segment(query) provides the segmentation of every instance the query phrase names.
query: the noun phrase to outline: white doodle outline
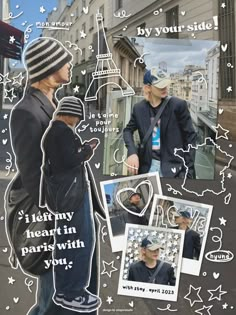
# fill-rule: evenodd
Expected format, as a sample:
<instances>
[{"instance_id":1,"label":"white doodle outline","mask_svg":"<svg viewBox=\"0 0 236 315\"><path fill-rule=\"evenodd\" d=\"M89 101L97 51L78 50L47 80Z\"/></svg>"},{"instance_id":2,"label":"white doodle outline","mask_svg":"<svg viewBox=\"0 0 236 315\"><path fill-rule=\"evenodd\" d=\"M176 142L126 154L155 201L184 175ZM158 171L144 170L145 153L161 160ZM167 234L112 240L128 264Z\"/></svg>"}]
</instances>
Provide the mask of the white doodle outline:
<instances>
[{"instance_id":1,"label":"white doodle outline","mask_svg":"<svg viewBox=\"0 0 236 315\"><path fill-rule=\"evenodd\" d=\"M220 146L215 143L214 140L209 137L206 137L204 143L200 144L197 144L196 147L191 144L188 144L188 150L184 150L181 148L177 149L176 147L174 150L174 155L180 158L183 162L184 166L186 169L185 175L182 185L181 183L181 188L185 191L189 193L194 194L199 197L203 197L206 192L210 192L216 195L219 195L226 191L226 188L224 187L225 175L225 170L229 168L234 158L235 157L222 150ZM222 175L222 179L221 181L222 187L221 185L222 190L220 192L216 192L211 189L206 189L201 192L201 194L198 193L194 191L192 191L186 188L185 185L186 184L188 171L189 169L184 158L176 153L178 152L176 151L182 151L183 153L188 152L191 150L189 149L193 149L197 150L199 146L200 147L206 145L206 141L208 140L213 143L218 150L225 155L230 158L230 160L226 166L220 171L220 175Z\"/></svg>"},{"instance_id":2,"label":"white doodle outline","mask_svg":"<svg viewBox=\"0 0 236 315\"><path fill-rule=\"evenodd\" d=\"M6 21L11 19L15 19L22 15L24 12L24 11L20 12L18 15L14 16L13 17L13 12L9 12L9 14L7 18L3 20Z\"/></svg>"},{"instance_id":3,"label":"white doodle outline","mask_svg":"<svg viewBox=\"0 0 236 315\"><path fill-rule=\"evenodd\" d=\"M75 51L79 50L81 55L82 55L82 49L78 47L78 45L74 43L71 43L71 42L67 40L66 42L65 40L65 44L68 43L69 45L68 49L69 48L73 48Z\"/></svg>"},{"instance_id":4,"label":"white doodle outline","mask_svg":"<svg viewBox=\"0 0 236 315\"><path fill-rule=\"evenodd\" d=\"M109 263L105 262L107 261L102 260L103 268L103 272L102 270L101 275L103 275L107 274L110 279L111 277L113 272L114 272L119 270L115 267L114 266L114 260ZM104 265L106 265L110 266L111 264L112 269L109 271L106 270L106 266Z\"/></svg>"},{"instance_id":5,"label":"white doodle outline","mask_svg":"<svg viewBox=\"0 0 236 315\"><path fill-rule=\"evenodd\" d=\"M212 126L212 127L214 130L216 134L216 140L220 139L221 138L228 140L228 136L227 135L229 132L229 130L225 129L218 123L218 125L216 126ZM219 136L219 132L218 128L219 129L222 131L224 131L224 137L223 135Z\"/></svg>"},{"instance_id":6,"label":"white doodle outline","mask_svg":"<svg viewBox=\"0 0 236 315\"><path fill-rule=\"evenodd\" d=\"M96 16L96 21L98 33L101 28L104 32L104 38L108 52L105 54L100 54L99 50L100 48L100 44L99 35L98 38L98 54L96 55L97 61L97 63L96 68L94 72L92 72L92 79L86 92L85 97L85 101L90 101L97 100L99 90L105 86L111 84L115 85L120 88L120 89L122 93L123 97L135 95L135 91L133 89L123 77L121 74L121 70L117 68L117 66L113 60L112 58L112 54L109 49L105 32L104 30L103 17L101 13L97 13ZM107 82L101 85L99 85L94 96L88 96L91 89L96 79L97 80L104 78L108 79L114 76L119 77L124 83L128 90L124 90L118 83L114 82ZM99 69L99 65L100 61L102 65L103 66L105 59L109 65L110 69L108 70L97 70ZM110 63L107 61L110 61L113 68L113 70L110 66Z\"/></svg>"},{"instance_id":7,"label":"white doodle outline","mask_svg":"<svg viewBox=\"0 0 236 315\"><path fill-rule=\"evenodd\" d=\"M207 310L208 314L211 315L210 311L213 306L214 305L207 306L203 305L203 307L201 309L195 310L195 312L201 315L205 315L201 312L199 311L206 310Z\"/></svg>"},{"instance_id":8,"label":"white doodle outline","mask_svg":"<svg viewBox=\"0 0 236 315\"><path fill-rule=\"evenodd\" d=\"M224 197L224 204L228 205L230 203L232 195L233 194L229 193Z\"/></svg>"},{"instance_id":9,"label":"white doodle outline","mask_svg":"<svg viewBox=\"0 0 236 315\"><path fill-rule=\"evenodd\" d=\"M16 85L17 84L22 85L22 82L24 78L22 74L22 72L20 72L17 76L13 77L13 81L12 85Z\"/></svg>"},{"instance_id":10,"label":"white doodle outline","mask_svg":"<svg viewBox=\"0 0 236 315\"><path fill-rule=\"evenodd\" d=\"M27 284L28 277L24 279L26 280L24 282L28 289L31 294L33 291L32 292L31 287L34 283L33 280L28 281L28 282Z\"/></svg>"},{"instance_id":11,"label":"white doodle outline","mask_svg":"<svg viewBox=\"0 0 236 315\"><path fill-rule=\"evenodd\" d=\"M227 250L223 250L221 249L223 244L222 237L223 239L223 233L221 228L217 227L212 227L211 226L210 231L218 230L220 232L220 236L213 235L212 237L212 241L215 243L220 243L219 248L216 250L211 251L205 254L205 257L208 261L220 263L224 263L232 261L234 259L234 255L231 251ZM220 252L229 257L223 260L219 260L207 257L209 256L209 255L218 253L219 252Z\"/></svg>"},{"instance_id":12,"label":"white doodle outline","mask_svg":"<svg viewBox=\"0 0 236 315\"><path fill-rule=\"evenodd\" d=\"M193 307L195 303L199 303L203 302L203 301L200 295L200 290L201 292L202 287L195 288L195 287L190 284L189 288L189 292L184 296L184 299L188 300L190 303L191 308ZM194 300L190 298L187 297L192 294L192 290L197 291L197 295L199 299L200 300Z\"/></svg>"},{"instance_id":13,"label":"white doodle outline","mask_svg":"<svg viewBox=\"0 0 236 315\"><path fill-rule=\"evenodd\" d=\"M9 78L9 72L4 75L0 73L0 78L3 78L0 80L0 84L3 84L5 88L5 86L6 84L11 82L11 80Z\"/></svg>"},{"instance_id":14,"label":"white doodle outline","mask_svg":"<svg viewBox=\"0 0 236 315\"><path fill-rule=\"evenodd\" d=\"M198 73L202 76L198 79L198 81L196 82L201 83L205 82L206 88L206 90L208 86L207 83L206 79L204 77L203 73L202 73L199 71L195 72Z\"/></svg>"},{"instance_id":15,"label":"white doodle outline","mask_svg":"<svg viewBox=\"0 0 236 315\"><path fill-rule=\"evenodd\" d=\"M104 244L105 242L104 237L107 236L107 232L104 232L103 229L108 227L105 225L104 225L101 230L102 236L102 240Z\"/></svg>"},{"instance_id":16,"label":"white doodle outline","mask_svg":"<svg viewBox=\"0 0 236 315\"><path fill-rule=\"evenodd\" d=\"M140 64L143 64L145 62L143 58L145 55L149 55L152 53L149 52L145 52L147 53L144 53L139 57L135 59L134 64L135 69L136 68L136 64L138 60Z\"/></svg>"},{"instance_id":17,"label":"white doodle outline","mask_svg":"<svg viewBox=\"0 0 236 315\"><path fill-rule=\"evenodd\" d=\"M166 184L167 188L169 185L169 188L167 190L170 192L174 191L173 192L173 194L176 195L178 194L182 196L183 194L179 191L173 188L170 184Z\"/></svg>"},{"instance_id":18,"label":"white doodle outline","mask_svg":"<svg viewBox=\"0 0 236 315\"><path fill-rule=\"evenodd\" d=\"M128 13L124 10L120 11L117 13L117 16L114 12L113 16L117 18L120 18L121 19L130 17L132 14L126 15Z\"/></svg>"},{"instance_id":19,"label":"white doodle outline","mask_svg":"<svg viewBox=\"0 0 236 315\"><path fill-rule=\"evenodd\" d=\"M10 173L12 165L13 165L12 160L12 156L9 152L5 152L9 155L10 158L5 160L7 161L5 162L7 162L11 163L4 168L9 171L7 173L5 176L8 176Z\"/></svg>"},{"instance_id":20,"label":"white doodle outline","mask_svg":"<svg viewBox=\"0 0 236 315\"><path fill-rule=\"evenodd\" d=\"M32 33L32 28L30 28L34 25L33 24L29 24L24 32L24 43L28 43L28 38L29 40L30 35L28 35L28 33Z\"/></svg>"},{"instance_id":21,"label":"white doodle outline","mask_svg":"<svg viewBox=\"0 0 236 315\"><path fill-rule=\"evenodd\" d=\"M9 90L5 88L4 91L4 99L10 99L8 100L12 103L15 97L16 99L17 97L14 93L14 88L9 89ZM9 92L11 92L11 96L7 96Z\"/></svg>"},{"instance_id":22,"label":"white doodle outline","mask_svg":"<svg viewBox=\"0 0 236 315\"><path fill-rule=\"evenodd\" d=\"M132 214L140 217L144 216L145 213L150 203L153 196L153 187L151 182L149 181L151 180L145 180L141 182L140 182L135 188L129 187L124 188L118 191L117 190L116 199L117 201L122 208L128 212ZM149 192L148 199L145 206L144 207L141 211L140 213L136 213L130 210L124 206L120 198L120 195L125 192L130 191L136 193L139 187L143 185L148 185L149 187Z\"/></svg>"},{"instance_id":23,"label":"white doodle outline","mask_svg":"<svg viewBox=\"0 0 236 315\"><path fill-rule=\"evenodd\" d=\"M138 168L130 165L127 163L126 163L125 159L126 161L126 157L124 154L121 159L123 160L119 161L118 161L115 156L116 154L120 149L119 148L115 150L113 154L113 160L118 164L124 163L128 168L132 168L136 170L138 170Z\"/></svg>"},{"instance_id":24,"label":"white doodle outline","mask_svg":"<svg viewBox=\"0 0 236 315\"><path fill-rule=\"evenodd\" d=\"M206 290L208 291L208 294L209 292L211 296L210 297L208 300L209 301L211 301L215 299L219 301L221 301L221 296L226 294L229 292L225 291L222 291L222 284L220 285L215 289L213 290L214 289L210 290ZM219 290L220 290L219 295L218 297L214 296L214 293L211 292L215 292Z\"/></svg>"},{"instance_id":25,"label":"white doodle outline","mask_svg":"<svg viewBox=\"0 0 236 315\"><path fill-rule=\"evenodd\" d=\"M167 304L167 307L164 309L162 309L158 307L157 310L164 311L176 312L179 310L177 309L169 309L171 308L171 304Z\"/></svg>"}]
</instances>

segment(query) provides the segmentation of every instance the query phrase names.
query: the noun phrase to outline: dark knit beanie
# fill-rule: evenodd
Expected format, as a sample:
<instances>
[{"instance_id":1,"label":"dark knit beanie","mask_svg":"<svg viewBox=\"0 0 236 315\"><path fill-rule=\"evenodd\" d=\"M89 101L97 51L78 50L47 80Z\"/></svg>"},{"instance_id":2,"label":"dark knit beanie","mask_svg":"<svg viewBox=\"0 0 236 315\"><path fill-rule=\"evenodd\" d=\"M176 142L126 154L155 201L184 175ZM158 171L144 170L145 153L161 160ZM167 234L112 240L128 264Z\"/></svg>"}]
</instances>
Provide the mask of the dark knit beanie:
<instances>
[{"instance_id":1,"label":"dark knit beanie","mask_svg":"<svg viewBox=\"0 0 236 315\"><path fill-rule=\"evenodd\" d=\"M71 61L73 57L69 51L58 41L52 38L41 37L34 41L26 50L25 57L25 61L28 72L30 83L34 83L38 81L42 80L56 72L60 69L67 63Z\"/></svg>"},{"instance_id":2,"label":"dark knit beanie","mask_svg":"<svg viewBox=\"0 0 236 315\"><path fill-rule=\"evenodd\" d=\"M82 101L80 99L73 96L69 97L64 97L64 98L60 100L57 111L56 112L57 115L66 115L79 116L81 120L84 120L84 105Z\"/></svg>"}]
</instances>

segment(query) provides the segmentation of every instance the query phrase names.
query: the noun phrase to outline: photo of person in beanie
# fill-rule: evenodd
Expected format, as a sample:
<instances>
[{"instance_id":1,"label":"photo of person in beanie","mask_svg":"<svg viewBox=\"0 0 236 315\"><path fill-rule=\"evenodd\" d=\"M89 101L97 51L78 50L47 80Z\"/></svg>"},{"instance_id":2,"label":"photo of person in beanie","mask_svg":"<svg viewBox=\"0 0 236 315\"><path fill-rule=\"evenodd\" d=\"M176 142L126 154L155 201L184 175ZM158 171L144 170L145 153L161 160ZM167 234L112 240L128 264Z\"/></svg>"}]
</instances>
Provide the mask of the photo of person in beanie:
<instances>
[{"instance_id":1,"label":"photo of person in beanie","mask_svg":"<svg viewBox=\"0 0 236 315\"><path fill-rule=\"evenodd\" d=\"M11 188L8 192L9 200L13 200L19 191L23 191L32 201L35 205L36 213L40 211L43 212L47 209L39 207L39 193L41 173L42 153L40 146L42 137L47 128L57 106L57 102L56 93L62 85L70 83L72 72L72 61L73 57L69 51L58 41L52 38L45 37L41 37L32 41L26 48L24 52L24 62L28 78L27 87L21 100L16 104L11 113L10 118L10 133L12 148L15 156L18 172L10 184ZM35 275L40 275L38 281L37 300L35 306L29 311L28 315L70 315L79 313L65 309L55 304L52 299L54 293L53 276L52 268L46 270L44 260L38 260L37 264L43 271L39 273L35 273ZM97 275L96 258L93 257L92 274L91 273L90 285L92 292L96 294L97 290ZM47 230L54 228L54 221L48 221ZM36 264L35 257L36 253L30 254L29 252L28 256L32 256L32 261ZM36 238L39 243L45 243L45 238ZM36 228L40 224L36 222ZM95 311L89 314L96 314Z\"/></svg>"},{"instance_id":2,"label":"photo of person in beanie","mask_svg":"<svg viewBox=\"0 0 236 315\"><path fill-rule=\"evenodd\" d=\"M129 206L126 207L133 213L128 212L126 213L125 222L128 223L146 225L148 225L148 220L144 213L144 215L140 217L138 214L140 214L142 210L140 207L141 199L141 194L137 192L132 192L129 196ZM135 215L136 213L137 215Z\"/></svg>"},{"instance_id":3,"label":"photo of person in beanie","mask_svg":"<svg viewBox=\"0 0 236 315\"><path fill-rule=\"evenodd\" d=\"M169 263L167 263L159 259L161 249L164 249L160 243L155 239L147 237L142 240L140 245L141 253L141 260L137 262L132 263L129 268L128 281L135 281L149 283L161 284L166 285L175 286L176 280L175 273L174 275L174 270Z\"/></svg>"},{"instance_id":4,"label":"photo of person in beanie","mask_svg":"<svg viewBox=\"0 0 236 315\"><path fill-rule=\"evenodd\" d=\"M63 220L56 221L55 231L61 231L55 234L55 245L54 258L58 260L65 259L69 262L74 262L71 269L65 270L65 266L61 265L54 266L54 273L55 293L53 298L56 304L60 305L65 308L77 310L81 312L88 312L97 309L101 303L100 298L96 296L86 289L88 285L91 269L91 258L93 254L95 243L95 236L94 221L92 214L91 204L89 198L89 184L87 180L85 163L91 158L99 142L96 138L82 144L80 138L76 133L75 129L84 119L84 106L81 100L75 97L64 97L59 103L53 119L45 133L42 140L42 147L44 159L42 167L42 187L45 191L45 201L51 211L60 213L73 212L73 217L71 221ZM83 246L80 248L68 248L61 250L57 246L57 244L65 244L69 242L78 241ZM73 234L61 233L65 228L66 224L66 230L73 228Z\"/></svg>"},{"instance_id":5,"label":"photo of person in beanie","mask_svg":"<svg viewBox=\"0 0 236 315\"><path fill-rule=\"evenodd\" d=\"M161 177L171 177L182 178L185 176L186 170L181 159L173 154L176 147L187 151L189 143L194 146L196 143L196 133L193 126L187 102L174 96L168 97L168 87L171 81L168 79L167 74L162 71L153 68L145 73L143 81L144 84L143 89L145 99L134 105L132 114L130 120L124 129L123 134L124 141L128 151L127 165L129 165L128 170L131 174L141 174L158 171ZM195 178L195 172L194 163L195 159L194 150L190 150L190 152L182 153L177 153L184 156L188 170L187 178ZM137 129L140 139L140 149L136 148L133 134Z\"/></svg>"}]
</instances>

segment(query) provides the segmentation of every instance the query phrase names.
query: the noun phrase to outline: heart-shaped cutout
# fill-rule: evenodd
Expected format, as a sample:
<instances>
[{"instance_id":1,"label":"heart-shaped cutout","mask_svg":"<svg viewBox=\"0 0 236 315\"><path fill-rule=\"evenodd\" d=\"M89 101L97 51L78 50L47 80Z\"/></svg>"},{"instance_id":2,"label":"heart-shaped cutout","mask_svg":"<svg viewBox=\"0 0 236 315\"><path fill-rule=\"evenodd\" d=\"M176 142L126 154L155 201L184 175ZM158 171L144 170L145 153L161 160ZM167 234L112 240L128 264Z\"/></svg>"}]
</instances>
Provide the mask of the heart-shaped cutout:
<instances>
[{"instance_id":1,"label":"heart-shaped cutout","mask_svg":"<svg viewBox=\"0 0 236 315\"><path fill-rule=\"evenodd\" d=\"M3 145L6 145L8 140L7 139L3 139L2 141Z\"/></svg>"},{"instance_id":2,"label":"heart-shaped cutout","mask_svg":"<svg viewBox=\"0 0 236 315\"><path fill-rule=\"evenodd\" d=\"M123 209L132 214L137 216L142 217L145 213L153 196L153 188L151 183L149 180L145 180L140 183L134 188L124 188L118 191L116 197L116 199L119 204ZM141 185L147 185L149 188L148 199L146 204L143 209L142 209L140 213L136 213L131 210L127 209L120 199L120 195L125 192L130 191L134 193L136 193Z\"/></svg>"},{"instance_id":3,"label":"heart-shaped cutout","mask_svg":"<svg viewBox=\"0 0 236 315\"><path fill-rule=\"evenodd\" d=\"M129 306L133 308L134 306L134 302L132 300L129 304Z\"/></svg>"},{"instance_id":4,"label":"heart-shaped cutout","mask_svg":"<svg viewBox=\"0 0 236 315\"><path fill-rule=\"evenodd\" d=\"M3 249L2 248L2 252L7 253L8 249L7 247Z\"/></svg>"},{"instance_id":5,"label":"heart-shaped cutout","mask_svg":"<svg viewBox=\"0 0 236 315\"><path fill-rule=\"evenodd\" d=\"M226 43L225 45L221 45L221 48L223 52L227 52L226 51L228 47L228 45Z\"/></svg>"},{"instance_id":6,"label":"heart-shaped cutout","mask_svg":"<svg viewBox=\"0 0 236 315\"><path fill-rule=\"evenodd\" d=\"M98 170L100 167L100 163L95 163L95 166Z\"/></svg>"},{"instance_id":7,"label":"heart-shaped cutout","mask_svg":"<svg viewBox=\"0 0 236 315\"><path fill-rule=\"evenodd\" d=\"M81 74L84 75L86 74L86 70L81 70Z\"/></svg>"},{"instance_id":8,"label":"heart-shaped cutout","mask_svg":"<svg viewBox=\"0 0 236 315\"><path fill-rule=\"evenodd\" d=\"M13 300L16 305L19 301L19 297L17 297L15 298L14 296Z\"/></svg>"},{"instance_id":9,"label":"heart-shaped cutout","mask_svg":"<svg viewBox=\"0 0 236 315\"><path fill-rule=\"evenodd\" d=\"M220 108L219 110L219 114L222 114L224 110L225 109Z\"/></svg>"},{"instance_id":10,"label":"heart-shaped cutout","mask_svg":"<svg viewBox=\"0 0 236 315\"><path fill-rule=\"evenodd\" d=\"M171 171L174 173L176 173L176 168L171 168Z\"/></svg>"},{"instance_id":11,"label":"heart-shaped cutout","mask_svg":"<svg viewBox=\"0 0 236 315\"><path fill-rule=\"evenodd\" d=\"M220 273L218 273L214 272L213 275L214 279L218 279L220 275Z\"/></svg>"},{"instance_id":12,"label":"heart-shaped cutout","mask_svg":"<svg viewBox=\"0 0 236 315\"><path fill-rule=\"evenodd\" d=\"M187 11L181 11L181 15L184 16L185 16L186 12Z\"/></svg>"}]
</instances>

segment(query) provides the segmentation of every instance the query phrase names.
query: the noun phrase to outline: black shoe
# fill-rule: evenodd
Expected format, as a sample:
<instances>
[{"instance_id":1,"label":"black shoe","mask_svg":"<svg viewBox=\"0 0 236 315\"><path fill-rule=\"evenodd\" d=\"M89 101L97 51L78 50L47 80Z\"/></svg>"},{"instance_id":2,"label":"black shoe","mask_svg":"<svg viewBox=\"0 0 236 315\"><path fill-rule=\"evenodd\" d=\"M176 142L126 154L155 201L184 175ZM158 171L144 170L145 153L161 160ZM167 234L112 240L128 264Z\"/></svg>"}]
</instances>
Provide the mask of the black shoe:
<instances>
[{"instance_id":1,"label":"black shoe","mask_svg":"<svg viewBox=\"0 0 236 315\"><path fill-rule=\"evenodd\" d=\"M55 303L65 307L69 309L72 309L76 311L85 312L91 312L95 310L99 307L101 303L101 299L95 295L94 295L85 289L86 290L81 290L81 294L77 297L73 299L70 299L60 294L55 295L54 299Z\"/></svg>"}]
</instances>

